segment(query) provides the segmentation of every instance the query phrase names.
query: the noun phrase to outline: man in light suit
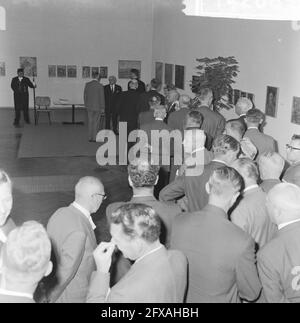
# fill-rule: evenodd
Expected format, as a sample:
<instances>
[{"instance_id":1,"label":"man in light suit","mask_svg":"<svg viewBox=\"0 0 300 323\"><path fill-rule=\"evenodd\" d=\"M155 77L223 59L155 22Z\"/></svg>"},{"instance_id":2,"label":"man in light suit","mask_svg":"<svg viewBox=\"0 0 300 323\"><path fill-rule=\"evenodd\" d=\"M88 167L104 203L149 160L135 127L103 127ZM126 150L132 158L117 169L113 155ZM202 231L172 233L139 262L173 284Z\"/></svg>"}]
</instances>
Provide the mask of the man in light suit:
<instances>
[{"instance_id":1,"label":"man in light suit","mask_svg":"<svg viewBox=\"0 0 300 323\"><path fill-rule=\"evenodd\" d=\"M259 157L262 153L268 152L273 152L277 150L277 146L276 141L272 137L265 134L260 131L259 128L262 124L264 121L264 113L257 109L250 109L246 115L247 132L243 136L249 138L253 144L254 144L258 151L256 158L257 161Z\"/></svg>"},{"instance_id":2,"label":"man in light suit","mask_svg":"<svg viewBox=\"0 0 300 323\"><path fill-rule=\"evenodd\" d=\"M214 139L219 135L223 133L225 126L225 120L223 116L219 113L211 109L212 104L213 100L213 94L212 90L208 88L203 88L197 98L198 103L195 108L197 110L203 115L204 119L202 126L202 130Z\"/></svg>"},{"instance_id":3,"label":"man in light suit","mask_svg":"<svg viewBox=\"0 0 300 323\"><path fill-rule=\"evenodd\" d=\"M300 188L300 135L293 135L289 144L286 145L287 156L287 160L290 164L291 165L285 172L283 177L283 181L286 182L292 183L298 185Z\"/></svg>"},{"instance_id":4,"label":"man in light suit","mask_svg":"<svg viewBox=\"0 0 300 323\"><path fill-rule=\"evenodd\" d=\"M0 253L1 251L1 246L6 242L9 232L15 228L15 224L13 220L9 217L12 207L13 203L12 190L12 184L10 179L6 172L0 169Z\"/></svg>"},{"instance_id":5,"label":"man in light suit","mask_svg":"<svg viewBox=\"0 0 300 323\"><path fill-rule=\"evenodd\" d=\"M228 220L227 212L234 203L239 195L242 187L242 178L235 170L227 166L223 166L213 171L206 188L209 193L209 203L199 212L183 214L175 218L172 229L171 248L179 249L187 256L189 265L189 273L187 299L187 303L198 303L202 302L211 303L238 303L242 299L249 301L254 301L259 297L261 288L255 263L254 240L247 234Z\"/></svg>"},{"instance_id":6,"label":"man in light suit","mask_svg":"<svg viewBox=\"0 0 300 323\"><path fill-rule=\"evenodd\" d=\"M300 290L299 286L300 276L300 239L300 188L294 184L286 183L277 184L268 194L267 199L267 205L271 219L278 227L278 234L257 254L258 262L258 268L260 277L263 287L263 293L267 302L272 303L286 302L300 303Z\"/></svg>"},{"instance_id":7,"label":"man in light suit","mask_svg":"<svg viewBox=\"0 0 300 323\"><path fill-rule=\"evenodd\" d=\"M47 226L47 230L52 242L55 258L57 283L51 291L50 289L49 298L49 302L68 303L78 303L85 302L90 276L95 269L95 265L92 254L97 245L94 232L95 226L90 215L96 212L105 198L104 187L99 179L92 177L84 177L80 179L75 188L75 200L70 206L61 208L54 213L50 219Z\"/></svg>"},{"instance_id":8,"label":"man in light suit","mask_svg":"<svg viewBox=\"0 0 300 323\"><path fill-rule=\"evenodd\" d=\"M240 174L243 178L244 182L244 188L239 202L231 214L231 221L253 237L256 243L258 248L261 248L273 238L277 230L275 225L270 220L266 206L266 194L258 185L259 172L255 162L247 158L239 158L231 164Z\"/></svg>"},{"instance_id":9,"label":"man in light suit","mask_svg":"<svg viewBox=\"0 0 300 323\"><path fill-rule=\"evenodd\" d=\"M241 122L246 129L247 129L247 125L245 119L246 119L246 115L249 110L253 108L253 104L250 99L249 99L245 97L240 97L237 102L235 106L235 112L239 117L239 118L234 120Z\"/></svg>"},{"instance_id":10,"label":"man in light suit","mask_svg":"<svg viewBox=\"0 0 300 323\"><path fill-rule=\"evenodd\" d=\"M103 86L100 82L100 76L99 72L94 74L94 78L91 82L86 83L84 91L84 104L86 108L88 113L88 117L89 141L95 141L97 134L100 129L101 125L100 124L101 116L104 112L105 108L105 101L104 90Z\"/></svg>"},{"instance_id":11,"label":"man in light suit","mask_svg":"<svg viewBox=\"0 0 300 323\"><path fill-rule=\"evenodd\" d=\"M191 99L188 95L181 95L179 98L179 110L174 111L169 115L168 120L168 124L171 128L179 130L183 133L184 133L185 123L187 115L190 111L189 106Z\"/></svg>"},{"instance_id":12,"label":"man in light suit","mask_svg":"<svg viewBox=\"0 0 300 323\"><path fill-rule=\"evenodd\" d=\"M112 128L113 130L117 135L118 131L118 124L117 105L118 99L121 93L122 93L122 87L116 84L117 80L115 76L110 76L109 79L109 84L104 86L105 100L105 111L106 129L111 129L111 119L112 121Z\"/></svg>"},{"instance_id":13,"label":"man in light suit","mask_svg":"<svg viewBox=\"0 0 300 323\"><path fill-rule=\"evenodd\" d=\"M259 170L260 174L261 181L260 186L265 193L267 193L276 185L282 182L281 181L280 179L284 168L285 162L284 158L276 152L271 152L273 153L265 153L261 155L258 161Z\"/></svg>"},{"instance_id":14,"label":"man in light suit","mask_svg":"<svg viewBox=\"0 0 300 323\"><path fill-rule=\"evenodd\" d=\"M34 303L33 295L37 287L40 280L51 273L52 269L52 264L50 260L51 252L51 243L46 231L42 225L34 221L27 221L21 226L12 230L8 236L7 241L3 248L1 255L2 264L0 288L0 303Z\"/></svg>"},{"instance_id":15,"label":"man in light suit","mask_svg":"<svg viewBox=\"0 0 300 323\"><path fill-rule=\"evenodd\" d=\"M189 173L194 173L190 169L182 175L177 177L174 182L171 183L160 192L159 199L164 202L173 202L185 195L188 202L188 212L195 212L200 210L206 206L208 202L208 195L205 186L214 170L225 165L229 165L236 159L240 149L240 145L233 137L226 135L220 135L214 140L213 147L214 159L209 164L205 165L205 161L197 165L200 167L204 165L203 172L196 175L192 175ZM205 156L204 142L202 146L196 149L202 149L203 153L202 158L202 162Z\"/></svg>"},{"instance_id":16,"label":"man in light suit","mask_svg":"<svg viewBox=\"0 0 300 323\"><path fill-rule=\"evenodd\" d=\"M115 303L119 302L124 303L183 303L187 280L187 261L185 256L180 252L176 250L168 250L159 242L160 230L160 219L154 209L143 204L128 204L120 207L110 216L110 230L112 237L111 242L102 242L95 251L94 256L98 270L93 275L90 284L87 302L102 303ZM111 258L116 246L123 254L127 258L135 262L125 276L116 284L109 289L109 284L110 276L109 271L111 263Z\"/></svg>"}]
</instances>

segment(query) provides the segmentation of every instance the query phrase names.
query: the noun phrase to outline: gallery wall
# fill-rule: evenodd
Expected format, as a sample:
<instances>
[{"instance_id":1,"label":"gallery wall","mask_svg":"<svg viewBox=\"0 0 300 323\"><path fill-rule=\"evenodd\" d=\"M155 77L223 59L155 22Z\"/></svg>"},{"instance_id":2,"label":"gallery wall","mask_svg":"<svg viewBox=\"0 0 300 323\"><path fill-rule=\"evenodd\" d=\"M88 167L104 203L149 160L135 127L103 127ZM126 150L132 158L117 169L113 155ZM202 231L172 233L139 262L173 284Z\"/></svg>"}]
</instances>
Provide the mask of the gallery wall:
<instances>
[{"instance_id":1,"label":"gallery wall","mask_svg":"<svg viewBox=\"0 0 300 323\"><path fill-rule=\"evenodd\" d=\"M142 72L141 76L147 83L151 76L153 21L152 2L147 0L100 0L6 0L0 1L0 5L6 9L6 31L0 31L0 61L6 62L6 77L0 77L0 107L13 107L13 98L10 84L11 78L15 76L19 63L19 56L37 57L37 86L36 95L49 95L53 101L59 98L64 98L82 102L82 94L84 85L87 80L82 78L82 66L107 66L109 75L118 75L118 60L142 60ZM77 78L48 78L48 65L77 65ZM128 80L123 79L118 82L126 89ZM103 79L102 83L106 84L108 79ZM29 103L32 107L32 95Z\"/></svg>"},{"instance_id":2,"label":"gallery wall","mask_svg":"<svg viewBox=\"0 0 300 323\"><path fill-rule=\"evenodd\" d=\"M168 1L168 5L162 6L157 3L154 9L153 60L152 72L154 76L155 62L160 62L183 65L185 66L185 92L192 94L189 87L189 83L195 73L196 58L224 56L235 56L240 63L240 73L235 87L243 91L254 93L256 106L265 111L266 91L267 86L279 87L279 97L277 118L268 117L265 132L278 139L280 151L285 154L284 147L293 133L300 133L300 126L290 122L293 96L300 96L300 31L294 31L290 22L266 21L192 17L181 14L180 1ZM225 112L226 117L234 117L234 112Z\"/></svg>"}]
</instances>

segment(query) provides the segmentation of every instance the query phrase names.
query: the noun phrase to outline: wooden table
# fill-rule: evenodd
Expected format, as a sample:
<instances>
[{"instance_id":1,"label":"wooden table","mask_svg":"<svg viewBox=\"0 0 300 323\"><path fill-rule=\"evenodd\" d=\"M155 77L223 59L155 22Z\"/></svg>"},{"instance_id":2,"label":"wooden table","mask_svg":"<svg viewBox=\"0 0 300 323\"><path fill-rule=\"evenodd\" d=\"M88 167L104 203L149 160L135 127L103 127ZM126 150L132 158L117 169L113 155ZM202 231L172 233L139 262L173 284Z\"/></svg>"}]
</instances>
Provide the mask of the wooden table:
<instances>
[{"instance_id":1,"label":"wooden table","mask_svg":"<svg viewBox=\"0 0 300 323\"><path fill-rule=\"evenodd\" d=\"M71 123L70 121L66 122L68 121L63 122L63 124L70 125L82 125L85 123L82 121L76 122L75 119L75 111L76 107L84 107L84 104L71 101L67 100L60 100L55 102L54 101L54 105L65 106L71 106L72 108L72 119Z\"/></svg>"}]
</instances>

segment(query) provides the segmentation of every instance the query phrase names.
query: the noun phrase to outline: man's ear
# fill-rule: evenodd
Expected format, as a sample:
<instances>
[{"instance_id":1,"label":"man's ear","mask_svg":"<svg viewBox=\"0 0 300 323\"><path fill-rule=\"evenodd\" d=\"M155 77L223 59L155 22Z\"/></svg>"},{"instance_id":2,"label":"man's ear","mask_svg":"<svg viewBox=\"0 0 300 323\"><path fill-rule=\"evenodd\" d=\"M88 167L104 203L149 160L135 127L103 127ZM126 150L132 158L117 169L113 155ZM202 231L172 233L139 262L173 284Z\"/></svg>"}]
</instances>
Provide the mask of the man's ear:
<instances>
[{"instance_id":1,"label":"man's ear","mask_svg":"<svg viewBox=\"0 0 300 323\"><path fill-rule=\"evenodd\" d=\"M209 182L207 182L205 186L205 187L207 194L211 194L209 193L211 192Z\"/></svg>"},{"instance_id":2,"label":"man's ear","mask_svg":"<svg viewBox=\"0 0 300 323\"><path fill-rule=\"evenodd\" d=\"M53 269L53 263L50 261L49 261L47 269L44 275L44 277L45 277L49 276Z\"/></svg>"}]
</instances>

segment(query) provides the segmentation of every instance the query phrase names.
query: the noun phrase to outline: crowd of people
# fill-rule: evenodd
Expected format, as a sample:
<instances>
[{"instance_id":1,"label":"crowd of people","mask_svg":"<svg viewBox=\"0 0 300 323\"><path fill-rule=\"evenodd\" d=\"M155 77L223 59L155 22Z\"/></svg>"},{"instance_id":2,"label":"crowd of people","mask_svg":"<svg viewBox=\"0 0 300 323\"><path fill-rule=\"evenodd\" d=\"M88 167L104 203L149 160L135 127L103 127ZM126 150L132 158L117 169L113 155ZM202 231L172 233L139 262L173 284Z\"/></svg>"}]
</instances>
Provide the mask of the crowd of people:
<instances>
[{"instance_id":1,"label":"crowd of people","mask_svg":"<svg viewBox=\"0 0 300 323\"><path fill-rule=\"evenodd\" d=\"M213 92L209 88L202 89L193 100L186 94L180 95L174 86L165 86L163 96L160 92L161 83L154 78L148 87L139 78L135 70L125 92L117 86L115 77L110 77L105 90L106 127L118 133L118 121L128 122L128 130L142 129L151 136L151 130L179 130L183 135L184 156L182 166L175 165L171 156L169 165L156 165L148 158L136 158L128 163L128 182L132 190L132 198L128 201L117 201L107 206L106 213L111 239L97 244L94 232L95 227L91 215L96 212L107 197L104 185L99 178L81 177L75 188L75 198L73 203L56 211L51 217L46 228L32 220L16 228L9 216L12 206L12 183L4 170L0 174L0 247L1 253L0 276L0 302L23 302L82 303L89 302L176 303L223 302L227 303L252 302L300 302L300 135L294 135L286 146L286 159L278 153L276 140L263 132L265 116L248 98L240 98L234 108L238 118L226 121L222 115L213 109Z\"/></svg>"}]
</instances>

